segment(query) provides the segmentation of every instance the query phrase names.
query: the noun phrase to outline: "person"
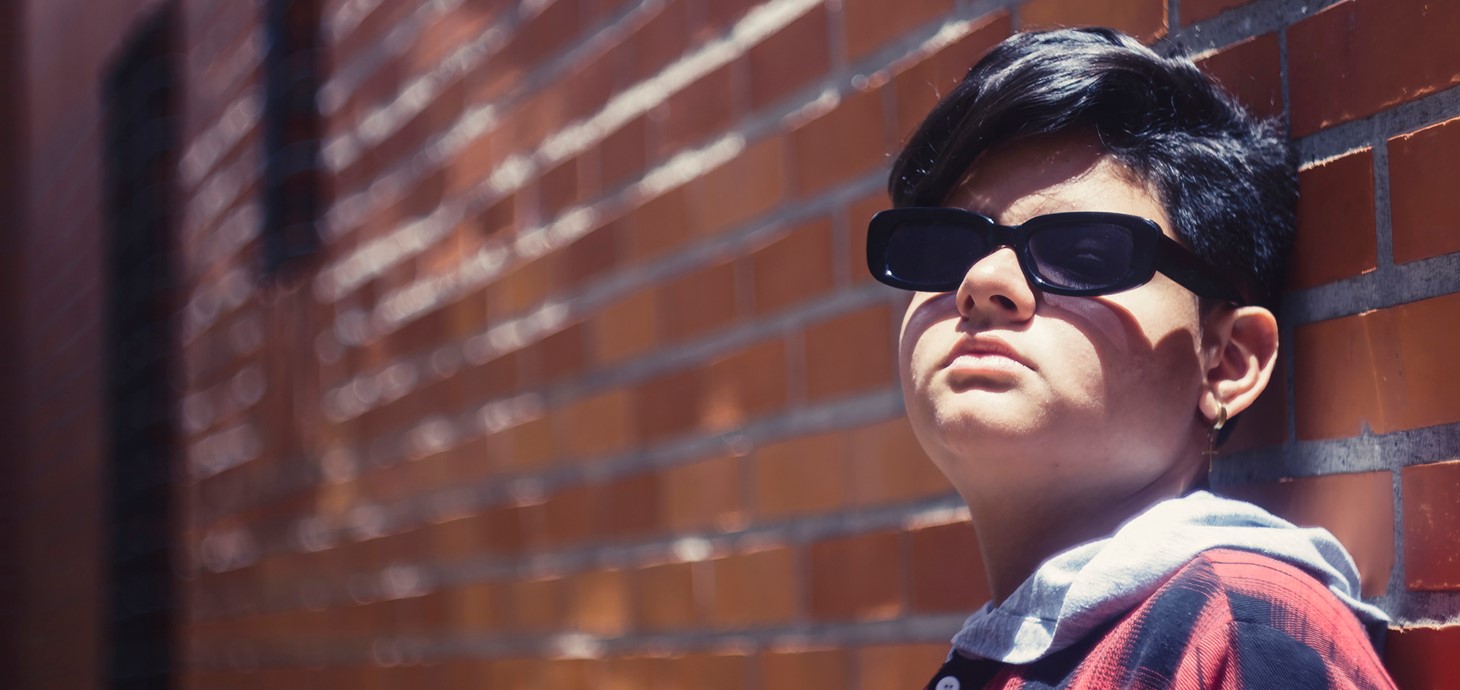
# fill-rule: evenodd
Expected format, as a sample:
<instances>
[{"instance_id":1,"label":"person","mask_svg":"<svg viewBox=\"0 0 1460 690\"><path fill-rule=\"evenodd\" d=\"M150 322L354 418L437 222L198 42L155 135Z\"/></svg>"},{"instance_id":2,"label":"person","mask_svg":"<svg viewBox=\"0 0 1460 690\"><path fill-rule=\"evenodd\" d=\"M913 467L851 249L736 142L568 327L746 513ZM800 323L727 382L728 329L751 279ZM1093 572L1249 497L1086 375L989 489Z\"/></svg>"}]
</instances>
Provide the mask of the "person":
<instances>
[{"instance_id":1,"label":"person","mask_svg":"<svg viewBox=\"0 0 1460 690\"><path fill-rule=\"evenodd\" d=\"M1294 224L1296 176L1292 151L1274 123L1256 121L1187 59L1164 57L1117 31L1095 28L1024 33L1010 37L979 61L912 134L890 170L891 209L873 216L867 236L868 267L882 283L913 292L903 321L898 356L907 414L922 446L968 504L994 599L968 619L927 688L1392 688L1369 636L1384 629L1384 612L1360 600L1357 570L1340 544L1322 529L1301 529L1251 505L1206 491L1211 452L1271 380L1279 342L1274 313Z\"/></svg>"}]
</instances>

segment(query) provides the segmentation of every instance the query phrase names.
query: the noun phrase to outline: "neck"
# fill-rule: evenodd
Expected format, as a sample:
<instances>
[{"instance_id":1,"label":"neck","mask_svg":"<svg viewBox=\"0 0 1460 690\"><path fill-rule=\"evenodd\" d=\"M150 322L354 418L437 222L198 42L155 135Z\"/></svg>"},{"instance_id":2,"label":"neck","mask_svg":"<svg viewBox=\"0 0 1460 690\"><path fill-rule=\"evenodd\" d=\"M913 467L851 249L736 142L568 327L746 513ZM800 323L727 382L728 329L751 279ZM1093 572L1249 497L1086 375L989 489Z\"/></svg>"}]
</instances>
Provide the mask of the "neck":
<instances>
[{"instance_id":1,"label":"neck","mask_svg":"<svg viewBox=\"0 0 1460 690\"><path fill-rule=\"evenodd\" d=\"M1051 487L1048 483L1033 482L1029 487L989 486L989 482L981 482L983 491L963 490L979 540L991 593L996 605L1008 598L1046 559L1075 546L1111 535L1126 521L1158 502L1181 495L1196 484L1197 478L1186 474L1161 476L1138 488L1115 486L1075 486L1070 482Z\"/></svg>"}]
</instances>

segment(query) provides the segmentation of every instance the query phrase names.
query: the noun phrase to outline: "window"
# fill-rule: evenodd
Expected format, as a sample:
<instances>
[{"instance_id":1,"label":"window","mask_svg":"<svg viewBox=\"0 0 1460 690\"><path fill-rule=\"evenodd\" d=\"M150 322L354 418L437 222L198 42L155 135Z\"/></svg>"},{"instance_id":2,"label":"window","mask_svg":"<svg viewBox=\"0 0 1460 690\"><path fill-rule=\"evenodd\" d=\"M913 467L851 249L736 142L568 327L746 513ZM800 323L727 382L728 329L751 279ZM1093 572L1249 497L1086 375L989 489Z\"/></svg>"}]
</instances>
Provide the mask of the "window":
<instances>
[{"instance_id":1,"label":"window","mask_svg":"<svg viewBox=\"0 0 1460 690\"><path fill-rule=\"evenodd\" d=\"M320 4L318 0L268 0L266 24L268 46L265 64L266 96L264 114L265 175L264 186L264 222L260 249L265 275L275 276L316 253L320 245L318 224L321 216L320 138L322 131L316 97L321 83L320 34Z\"/></svg>"}]
</instances>

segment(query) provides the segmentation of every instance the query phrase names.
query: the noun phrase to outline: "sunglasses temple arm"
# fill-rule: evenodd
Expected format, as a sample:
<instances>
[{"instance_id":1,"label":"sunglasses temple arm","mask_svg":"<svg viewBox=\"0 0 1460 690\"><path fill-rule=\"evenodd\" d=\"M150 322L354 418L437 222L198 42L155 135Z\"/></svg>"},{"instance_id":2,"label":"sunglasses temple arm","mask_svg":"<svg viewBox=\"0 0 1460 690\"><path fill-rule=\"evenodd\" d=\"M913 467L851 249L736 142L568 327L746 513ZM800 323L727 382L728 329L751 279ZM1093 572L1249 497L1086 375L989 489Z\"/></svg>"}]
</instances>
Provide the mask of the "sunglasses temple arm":
<instances>
[{"instance_id":1,"label":"sunglasses temple arm","mask_svg":"<svg viewBox=\"0 0 1460 690\"><path fill-rule=\"evenodd\" d=\"M1177 282L1200 296L1225 300L1237 304L1245 304L1246 300L1241 295L1232 285L1190 251L1169 237L1161 236L1158 244L1156 258L1156 268Z\"/></svg>"}]
</instances>

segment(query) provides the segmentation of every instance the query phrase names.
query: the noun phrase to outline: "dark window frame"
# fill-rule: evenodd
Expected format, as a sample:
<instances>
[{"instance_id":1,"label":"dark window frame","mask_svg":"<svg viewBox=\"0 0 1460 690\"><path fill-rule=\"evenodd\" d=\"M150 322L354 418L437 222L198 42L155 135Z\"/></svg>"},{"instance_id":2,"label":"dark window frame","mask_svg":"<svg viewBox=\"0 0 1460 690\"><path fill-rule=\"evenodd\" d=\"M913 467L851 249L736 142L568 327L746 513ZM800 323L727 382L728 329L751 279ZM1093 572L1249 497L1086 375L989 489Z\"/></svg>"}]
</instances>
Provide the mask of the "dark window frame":
<instances>
[{"instance_id":1,"label":"dark window frame","mask_svg":"<svg viewBox=\"0 0 1460 690\"><path fill-rule=\"evenodd\" d=\"M277 278L307 264L321 250L320 223L324 203L321 149L322 125L318 104L318 92L322 83L321 8L320 0L268 0L265 6L266 53L264 61L265 95L263 122L264 145L263 224L259 251L264 278Z\"/></svg>"}]
</instances>

